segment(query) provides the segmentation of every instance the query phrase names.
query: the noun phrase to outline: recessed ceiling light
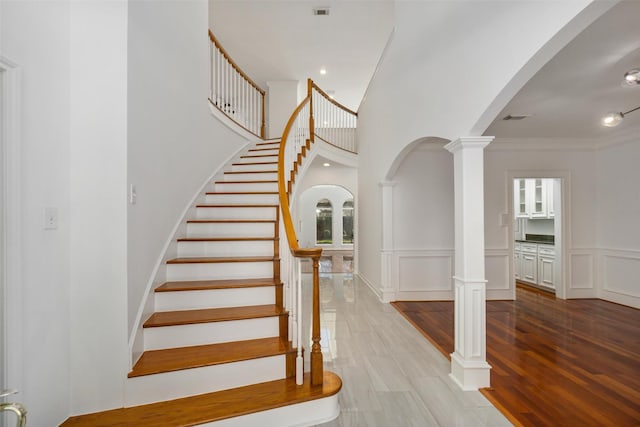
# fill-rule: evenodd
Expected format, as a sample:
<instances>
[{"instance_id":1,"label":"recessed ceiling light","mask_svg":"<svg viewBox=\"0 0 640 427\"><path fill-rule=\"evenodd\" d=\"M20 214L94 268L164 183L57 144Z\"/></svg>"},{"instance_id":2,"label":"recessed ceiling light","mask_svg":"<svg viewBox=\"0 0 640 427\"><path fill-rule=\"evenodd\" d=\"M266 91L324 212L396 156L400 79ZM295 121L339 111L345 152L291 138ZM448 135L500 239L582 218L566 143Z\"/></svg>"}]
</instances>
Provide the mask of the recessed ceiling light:
<instances>
[{"instance_id":1,"label":"recessed ceiling light","mask_svg":"<svg viewBox=\"0 0 640 427\"><path fill-rule=\"evenodd\" d=\"M322 75L326 75L327 74L327 70L325 68L321 68L320 70L320 74Z\"/></svg>"},{"instance_id":2,"label":"recessed ceiling light","mask_svg":"<svg viewBox=\"0 0 640 427\"><path fill-rule=\"evenodd\" d=\"M625 73L624 77L624 81L627 85L631 86L640 85L640 69L632 69Z\"/></svg>"},{"instance_id":3,"label":"recessed ceiling light","mask_svg":"<svg viewBox=\"0 0 640 427\"><path fill-rule=\"evenodd\" d=\"M323 162L323 166L326 167L330 167L331 166L330 163L325 162L324 164Z\"/></svg>"}]
</instances>

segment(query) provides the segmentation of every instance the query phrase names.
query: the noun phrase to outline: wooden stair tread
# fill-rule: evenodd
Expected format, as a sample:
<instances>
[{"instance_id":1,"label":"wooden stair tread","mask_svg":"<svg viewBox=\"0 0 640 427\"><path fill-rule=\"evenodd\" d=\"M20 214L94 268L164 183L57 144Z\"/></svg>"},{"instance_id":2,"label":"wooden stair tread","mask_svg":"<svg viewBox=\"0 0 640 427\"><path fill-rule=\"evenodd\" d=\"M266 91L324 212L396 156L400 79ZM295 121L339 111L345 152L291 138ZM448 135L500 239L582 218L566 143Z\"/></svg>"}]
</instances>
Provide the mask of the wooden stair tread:
<instances>
[{"instance_id":1,"label":"wooden stair tread","mask_svg":"<svg viewBox=\"0 0 640 427\"><path fill-rule=\"evenodd\" d=\"M223 173L228 174L255 174L276 173L279 171L275 170L266 170L262 171L226 171Z\"/></svg>"},{"instance_id":2,"label":"wooden stair tread","mask_svg":"<svg viewBox=\"0 0 640 427\"><path fill-rule=\"evenodd\" d=\"M112 427L165 427L171 425L197 425L233 417L310 401L332 396L339 392L342 386L340 378L331 372L325 371L323 377L323 385L311 387L309 375L305 373L305 383L301 386L297 386L294 378L284 379L169 401L72 417L63 423L61 427L93 427L97 426Z\"/></svg>"},{"instance_id":3,"label":"wooden stair tread","mask_svg":"<svg viewBox=\"0 0 640 427\"><path fill-rule=\"evenodd\" d=\"M279 155L277 154L257 154L255 155L243 155L239 157L242 158L253 158L270 157L274 157ZM276 149L275 147L274 149Z\"/></svg>"},{"instance_id":4,"label":"wooden stair tread","mask_svg":"<svg viewBox=\"0 0 640 427\"><path fill-rule=\"evenodd\" d=\"M276 165L279 163L277 162L247 162L245 163L232 163L232 166L251 165Z\"/></svg>"},{"instance_id":5,"label":"wooden stair tread","mask_svg":"<svg viewBox=\"0 0 640 427\"><path fill-rule=\"evenodd\" d=\"M275 195L279 194L278 192L268 191L246 191L242 192L207 192L204 194L209 195Z\"/></svg>"},{"instance_id":6,"label":"wooden stair tread","mask_svg":"<svg viewBox=\"0 0 640 427\"><path fill-rule=\"evenodd\" d=\"M128 375L129 378L188 369L242 361L285 354L294 350L288 342L284 342L278 337L272 337L250 340L230 342L157 350L145 351Z\"/></svg>"},{"instance_id":7,"label":"wooden stair tread","mask_svg":"<svg viewBox=\"0 0 640 427\"><path fill-rule=\"evenodd\" d=\"M288 313L274 304L272 305L244 306L239 307L219 308L157 312L152 315L142 326L145 328L182 325L217 322L272 317L285 315Z\"/></svg>"},{"instance_id":8,"label":"wooden stair tread","mask_svg":"<svg viewBox=\"0 0 640 427\"><path fill-rule=\"evenodd\" d=\"M275 147L273 148L253 148L248 150L249 152L253 152L268 151L276 150L279 148L275 148Z\"/></svg>"},{"instance_id":9,"label":"wooden stair tread","mask_svg":"<svg viewBox=\"0 0 640 427\"><path fill-rule=\"evenodd\" d=\"M272 278L261 278L257 279L237 279L215 280L189 281L180 281L166 282L154 290L156 292L194 291L204 290L229 289L274 286L281 286L281 283Z\"/></svg>"},{"instance_id":10,"label":"wooden stair tread","mask_svg":"<svg viewBox=\"0 0 640 427\"><path fill-rule=\"evenodd\" d=\"M276 239L273 237L189 237L187 238L180 238L176 240L179 242L223 242L240 241L244 242L255 241L273 241Z\"/></svg>"},{"instance_id":11,"label":"wooden stair tread","mask_svg":"<svg viewBox=\"0 0 640 427\"><path fill-rule=\"evenodd\" d=\"M239 208L237 207L244 208L275 208L280 206L277 204L199 204L195 206L198 208Z\"/></svg>"},{"instance_id":12,"label":"wooden stair tread","mask_svg":"<svg viewBox=\"0 0 640 427\"><path fill-rule=\"evenodd\" d=\"M274 223L277 221L273 220L261 219L262 220L256 219L191 219L186 221L189 223Z\"/></svg>"},{"instance_id":13,"label":"wooden stair tread","mask_svg":"<svg viewBox=\"0 0 640 427\"><path fill-rule=\"evenodd\" d=\"M230 263L253 262L271 262L277 260L272 256L255 256L251 257L188 257L176 258L167 260L167 264L183 264L206 263Z\"/></svg>"},{"instance_id":14,"label":"wooden stair tread","mask_svg":"<svg viewBox=\"0 0 640 427\"><path fill-rule=\"evenodd\" d=\"M248 180L246 181L215 181L215 184L251 184L278 183L278 181L276 180Z\"/></svg>"},{"instance_id":15,"label":"wooden stair tread","mask_svg":"<svg viewBox=\"0 0 640 427\"><path fill-rule=\"evenodd\" d=\"M282 142L278 139L278 140L267 141L256 143L256 146L268 145L279 144Z\"/></svg>"}]
</instances>

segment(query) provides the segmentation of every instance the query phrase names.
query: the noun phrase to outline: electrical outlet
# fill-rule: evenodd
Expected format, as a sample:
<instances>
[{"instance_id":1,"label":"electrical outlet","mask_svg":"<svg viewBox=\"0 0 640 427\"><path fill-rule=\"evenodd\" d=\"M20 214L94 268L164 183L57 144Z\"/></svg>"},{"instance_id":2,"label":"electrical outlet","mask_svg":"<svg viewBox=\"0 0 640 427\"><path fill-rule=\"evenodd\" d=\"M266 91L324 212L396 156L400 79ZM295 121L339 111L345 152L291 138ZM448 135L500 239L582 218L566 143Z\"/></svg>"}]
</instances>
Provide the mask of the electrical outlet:
<instances>
[{"instance_id":1,"label":"electrical outlet","mask_svg":"<svg viewBox=\"0 0 640 427\"><path fill-rule=\"evenodd\" d=\"M45 207L44 230L52 230L58 228L58 213L57 208L53 207Z\"/></svg>"}]
</instances>

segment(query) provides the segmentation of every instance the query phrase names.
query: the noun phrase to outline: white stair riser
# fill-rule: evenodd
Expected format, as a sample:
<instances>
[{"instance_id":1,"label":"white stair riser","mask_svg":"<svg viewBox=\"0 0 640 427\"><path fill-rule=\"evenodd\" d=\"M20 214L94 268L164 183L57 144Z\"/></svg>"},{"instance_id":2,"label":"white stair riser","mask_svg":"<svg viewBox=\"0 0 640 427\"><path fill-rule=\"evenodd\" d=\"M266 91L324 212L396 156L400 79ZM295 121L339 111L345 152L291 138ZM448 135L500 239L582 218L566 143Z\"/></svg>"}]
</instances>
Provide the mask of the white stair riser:
<instances>
[{"instance_id":1,"label":"white stair riser","mask_svg":"<svg viewBox=\"0 0 640 427\"><path fill-rule=\"evenodd\" d=\"M125 405L127 407L174 399L244 386L257 383L270 381L285 378L285 355L274 356L244 361L164 373L131 378L127 379Z\"/></svg>"},{"instance_id":2,"label":"white stair riser","mask_svg":"<svg viewBox=\"0 0 640 427\"><path fill-rule=\"evenodd\" d=\"M274 241L217 241L215 242L178 242L178 247L177 251L178 257L221 257L226 256L230 257L239 256L274 256Z\"/></svg>"},{"instance_id":3,"label":"white stair riser","mask_svg":"<svg viewBox=\"0 0 640 427\"><path fill-rule=\"evenodd\" d=\"M200 427L238 427L291 426L297 427L323 425L336 418L340 415L340 407L337 394L324 398L310 401L245 415L208 423L199 424Z\"/></svg>"},{"instance_id":4,"label":"white stair riser","mask_svg":"<svg viewBox=\"0 0 640 427\"><path fill-rule=\"evenodd\" d=\"M144 339L145 351L181 347L228 342L273 337L277 337L279 333L278 317L263 318L205 323L184 325L144 328Z\"/></svg>"},{"instance_id":5,"label":"white stair riser","mask_svg":"<svg viewBox=\"0 0 640 427\"><path fill-rule=\"evenodd\" d=\"M154 298L156 312L213 308L223 308L241 306L247 306L275 304L275 291L274 286L259 287L189 291L165 292L156 292Z\"/></svg>"},{"instance_id":6,"label":"white stair riser","mask_svg":"<svg viewBox=\"0 0 640 427\"><path fill-rule=\"evenodd\" d=\"M249 150L246 154L249 155L273 155L277 156L279 153L279 148L266 146L261 146L259 147L255 147L256 151Z\"/></svg>"},{"instance_id":7,"label":"white stair riser","mask_svg":"<svg viewBox=\"0 0 640 427\"><path fill-rule=\"evenodd\" d=\"M270 172L266 173L231 173L233 174L225 173L224 176L224 181L261 181L276 180L278 179L277 172Z\"/></svg>"},{"instance_id":8,"label":"white stair riser","mask_svg":"<svg viewBox=\"0 0 640 427\"><path fill-rule=\"evenodd\" d=\"M270 192L278 191L278 186L277 182L251 183L233 183L217 182L215 185L215 191L220 192L232 192L255 191L272 191Z\"/></svg>"},{"instance_id":9,"label":"white stair riser","mask_svg":"<svg viewBox=\"0 0 640 427\"><path fill-rule=\"evenodd\" d=\"M243 157L238 160L237 163L258 162L278 162L278 155L273 154L275 155L262 154L254 153L252 154L247 154L250 156L259 156L257 157Z\"/></svg>"},{"instance_id":10,"label":"white stair riser","mask_svg":"<svg viewBox=\"0 0 640 427\"><path fill-rule=\"evenodd\" d=\"M276 207L198 207L196 210L196 219L245 219L268 220L272 220L276 219Z\"/></svg>"},{"instance_id":11,"label":"white stair riser","mask_svg":"<svg viewBox=\"0 0 640 427\"><path fill-rule=\"evenodd\" d=\"M206 280L229 279L237 279L258 278L273 277L273 262L234 262L232 263L204 263L170 264L167 265L167 281L174 281Z\"/></svg>"},{"instance_id":12,"label":"white stair riser","mask_svg":"<svg viewBox=\"0 0 640 427\"><path fill-rule=\"evenodd\" d=\"M187 226L187 237L274 237L275 227L275 223L189 223Z\"/></svg>"},{"instance_id":13,"label":"white stair riser","mask_svg":"<svg viewBox=\"0 0 640 427\"><path fill-rule=\"evenodd\" d=\"M255 162L238 162L237 164L233 164L231 170L240 172L249 171L272 171L277 169L277 164L261 164L267 161L259 160ZM249 163L261 163L259 164L247 164Z\"/></svg>"},{"instance_id":14,"label":"white stair riser","mask_svg":"<svg viewBox=\"0 0 640 427\"><path fill-rule=\"evenodd\" d=\"M279 204L279 199L278 194L207 194L205 200L209 204Z\"/></svg>"}]
</instances>

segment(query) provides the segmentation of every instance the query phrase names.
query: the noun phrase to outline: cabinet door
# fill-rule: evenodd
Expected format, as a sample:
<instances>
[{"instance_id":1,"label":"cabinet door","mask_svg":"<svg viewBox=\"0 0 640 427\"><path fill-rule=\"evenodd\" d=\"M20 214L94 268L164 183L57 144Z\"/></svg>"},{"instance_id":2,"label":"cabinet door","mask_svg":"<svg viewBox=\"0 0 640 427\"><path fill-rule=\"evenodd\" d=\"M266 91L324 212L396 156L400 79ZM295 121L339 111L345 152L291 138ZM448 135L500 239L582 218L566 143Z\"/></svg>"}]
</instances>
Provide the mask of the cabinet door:
<instances>
[{"instance_id":1,"label":"cabinet door","mask_svg":"<svg viewBox=\"0 0 640 427\"><path fill-rule=\"evenodd\" d=\"M522 256L520 252L515 252L514 255L514 265L515 279L520 281L521 277L521 256Z\"/></svg>"},{"instance_id":2,"label":"cabinet door","mask_svg":"<svg viewBox=\"0 0 640 427\"><path fill-rule=\"evenodd\" d=\"M538 284L545 287L554 288L554 258L546 257L539 257L538 266Z\"/></svg>"},{"instance_id":3,"label":"cabinet door","mask_svg":"<svg viewBox=\"0 0 640 427\"><path fill-rule=\"evenodd\" d=\"M547 201L547 216L550 218L554 218L555 214L554 213L554 180L552 179L546 179L545 181L546 185Z\"/></svg>"},{"instance_id":4,"label":"cabinet door","mask_svg":"<svg viewBox=\"0 0 640 427\"><path fill-rule=\"evenodd\" d=\"M537 283L537 268L538 270L537 261L537 255L534 255L523 253L521 257L521 279L525 281L533 283Z\"/></svg>"},{"instance_id":5,"label":"cabinet door","mask_svg":"<svg viewBox=\"0 0 640 427\"><path fill-rule=\"evenodd\" d=\"M514 181L514 208L515 214L517 218L529 217L528 203L527 200L526 179L518 179Z\"/></svg>"},{"instance_id":6,"label":"cabinet door","mask_svg":"<svg viewBox=\"0 0 640 427\"><path fill-rule=\"evenodd\" d=\"M532 184L530 184L531 192L530 196L531 204L531 209L530 214L532 218L542 218L547 217L547 187L544 179L531 179Z\"/></svg>"}]
</instances>

